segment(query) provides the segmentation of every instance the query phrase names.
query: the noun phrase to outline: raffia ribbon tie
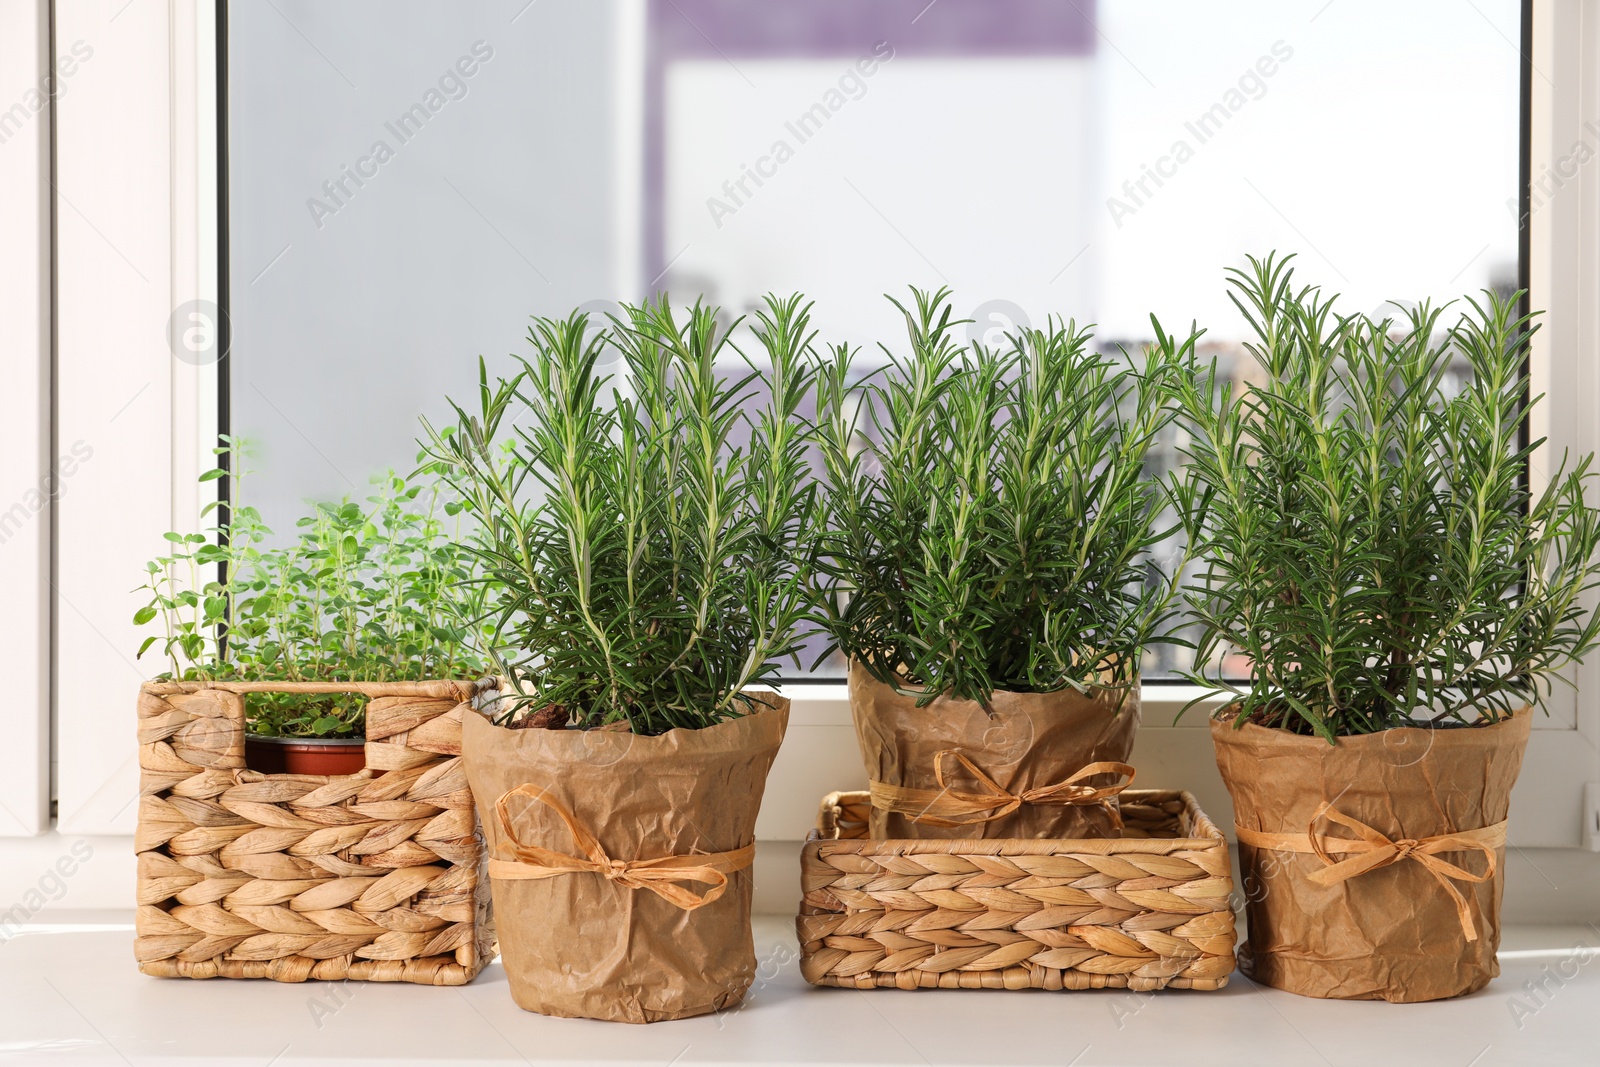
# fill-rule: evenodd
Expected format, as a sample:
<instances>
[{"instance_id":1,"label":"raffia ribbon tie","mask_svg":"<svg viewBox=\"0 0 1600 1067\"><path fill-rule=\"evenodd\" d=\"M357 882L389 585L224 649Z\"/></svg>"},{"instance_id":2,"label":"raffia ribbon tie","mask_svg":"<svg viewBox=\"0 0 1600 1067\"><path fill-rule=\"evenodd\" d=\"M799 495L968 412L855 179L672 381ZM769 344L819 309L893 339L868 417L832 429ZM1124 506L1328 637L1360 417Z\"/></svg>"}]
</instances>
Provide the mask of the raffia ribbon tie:
<instances>
[{"instance_id":1,"label":"raffia ribbon tie","mask_svg":"<svg viewBox=\"0 0 1600 1067\"><path fill-rule=\"evenodd\" d=\"M1315 854L1325 863L1324 868L1308 876L1309 880L1321 886L1332 886L1377 869L1410 859L1422 866L1449 895L1455 905L1464 935L1469 942L1479 939L1468 902L1454 882L1477 884L1491 880L1497 869L1497 850L1506 843L1506 821L1473 830L1453 832L1426 838L1392 840L1374 828L1335 809L1330 802L1322 804L1310 820L1305 834L1272 833L1235 827L1239 842L1259 848ZM1481 851L1487 864L1483 874L1476 874L1441 858L1439 853ZM1357 838L1335 837L1316 833L1317 822L1324 819L1355 831ZM1335 860L1335 854L1349 857Z\"/></svg>"},{"instance_id":2,"label":"raffia ribbon tie","mask_svg":"<svg viewBox=\"0 0 1600 1067\"><path fill-rule=\"evenodd\" d=\"M578 824L572 813L537 785L526 784L505 793L495 805L502 837L500 851L510 853L514 859L491 859L488 866L491 879L542 879L580 873L594 873L631 890L649 890L683 910L692 911L715 901L726 891L729 874L749 867L754 859L754 844L728 852L674 856L640 860L617 860L610 857L594 836ZM562 820L586 859L518 841L512 826L508 802L514 797L526 797L550 807ZM712 887L700 894L680 883L696 882Z\"/></svg>"},{"instance_id":3,"label":"raffia ribbon tie","mask_svg":"<svg viewBox=\"0 0 1600 1067\"><path fill-rule=\"evenodd\" d=\"M1011 793L992 779L959 750L949 749L936 753L934 767L938 790L919 789L871 781L871 802L875 807L901 814L918 823L947 828L993 821L1018 810L1023 804L1053 804L1104 807L1119 830L1123 826L1114 797L1132 783L1136 769L1124 763L1107 761L1088 764L1058 784ZM947 757L954 758L983 789L982 793L951 788L947 775ZM1085 784L1087 779L1106 773L1125 777L1121 782L1099 788Z\"/></svg>"}]
</instances>

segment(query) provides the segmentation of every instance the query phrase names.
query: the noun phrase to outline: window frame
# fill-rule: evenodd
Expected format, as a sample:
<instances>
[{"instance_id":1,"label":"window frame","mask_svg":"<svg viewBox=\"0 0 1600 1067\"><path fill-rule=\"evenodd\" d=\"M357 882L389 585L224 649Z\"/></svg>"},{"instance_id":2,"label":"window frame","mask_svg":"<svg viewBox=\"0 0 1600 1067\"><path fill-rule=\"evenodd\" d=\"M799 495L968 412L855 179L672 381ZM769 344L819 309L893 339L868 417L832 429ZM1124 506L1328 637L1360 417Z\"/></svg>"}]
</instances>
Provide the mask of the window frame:
<instances>
[{"instance_id":1,"label":"window frame","mask_svg":"<svg viewBox=\"0 0 1600 1067\"><path fill-rule=\"evenodd\" d=\"M135 763L119 715L131 715L132 684L154 664L133 665L127 652L136 646L129 581L165 528L197 527L204 500L194 481L227 423L226 369L189 368L173 360L159 331L174 307L191 297L214 300L227 315L225 0L178 0L126 7L118 0L85 0L53 7L58 39L94 38L98 54L56 114L56 434L66 441L93 416L103 417L125 401L122 384L149 380L148 405L134 404L57 507L53 539L57 572L48 607L55 613L53 690L63 832L131 833L137 794ZM1524 0L1522 272L1534 305L1547 311L1528 367L1535 391L1550 394L1529 429L1551 441L1546 456L1566 449L1600 451L1600 368L1586 367L1583 354L1600 348L1600 167L1578 168L1556 196L1531 206L1528 178L1564 168L1569 147L1600 114L1600 20L1554 0ZM1581 688L1570 699L1570 727L1535 730L1512 814L1511 839L1524 847L1580 844L1584 783L1600 779L1600 659L1574 674ZM768 840L797 840L810 827L821 793L862 784L844 684L793 682L780 687L795 703L790 735L770 786L757 835ZM1213 766L1202 705L1174 726L1173 714L1197 692L1179 683L1151 682L1144 687L1144 719L1135 754L1142 784L1188 784L1223 826L1231 813ZM110 239L129 257L150 265L143 283L106 246ZM104 238L74 219L111 219L120 229ZM115 160L117 182L93 182Z\"/></svg>"},{"instance_id":2,"label":"window frame","mask_svg":"<svg viewBox=\"0 0 1600 1067\"><path fill-rule=\"evenodd\" d=\"M9 742L0 754L0 838L41 834L50 824L51 774L50 770L51 556L55 494L61 492L56 473L51 403L52 293L51 134L55 101L40 90L54 77L55 52L48 0L28 0L0 6L0 71L5 71L3 109L19 101L30 114L16 127L13 111L6 111L0 163L0 194L8 208L0 218L0 280L11 314L0 316L0 349L8 354L0 363L0 391L16 401L0 432L0 591L8 608L0 623L0 671L7 680L7 698L0 708L0 727ZM43 95L37 112L25 101L27 90Z\"/></svg>"}]
</instances>

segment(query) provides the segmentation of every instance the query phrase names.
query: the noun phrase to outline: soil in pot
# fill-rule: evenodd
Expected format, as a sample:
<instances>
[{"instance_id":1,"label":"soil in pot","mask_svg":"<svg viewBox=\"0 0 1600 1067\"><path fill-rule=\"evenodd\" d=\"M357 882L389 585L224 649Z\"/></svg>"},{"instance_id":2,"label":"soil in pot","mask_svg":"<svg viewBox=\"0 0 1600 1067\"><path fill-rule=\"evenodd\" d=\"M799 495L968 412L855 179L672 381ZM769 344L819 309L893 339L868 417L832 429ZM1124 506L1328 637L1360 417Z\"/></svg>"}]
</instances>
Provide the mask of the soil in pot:
<instances>
[{"instance_id":1,"label":"soil in pot","mask_svg":"<svg viewBox=\"0 0 1600 1067\"><path fill-rule=\"evenodd\" d=\"M246 764L249 769L265 773L318 775L327 776L357 774L366 767L365 739L330 739L275 737L245 734Z\"/></svg>"},{"instance_id":2,"label":"soil in pot","mask_svg":"<svg viewBox=\"0 0 1600 1067\"><path fill-rule=\"evenodd\" d=\"M1127 765L1141 713L1137 685L1126 691L1098 690L1086 695L1073 690L1044 694L995 691L987 709L974 701L940 697L925 707L917 707L915 698L877 680L860 663L852 663L848 680L852 715L874 797L869 830L872 838L1079 838L1120 836L1114 793L1133 779ZM1115 764L1096 773L1084 773L1095 764Z\"/></svg>"},{"instance_id":3,"label":"soil in pot","mask_svg":"<svg viewBox=\"0 0 1600 1067\"><path fill-rule=\"evenodd\" d=\"M505 729L476 714L464 718L463 751L467 775L486 838L499 944L512 996L521 1008L543 1014L641 1023L695 1016L738 1005L753 979L756 966L750 922L754 829L767 774L786 730L788 700L763 693L770 708L711 727L646 737L605 729Z\"/></svg>"},{"instance_id":4,"label":"soil in pot","mask_svg":"<svg viewBox=\"0 0 1600 1067\"><path fill-rule=\"evenodd\" d=\"M1258 982L1312 997L1417 1002L1472 993L1496 976L1504 846L1503 826L1529 734L1532 712L1525 708L1501 723L1461 729L1400 729L1327 741L1248 723L1238 729L1217 718L1211 724L1218 765L1234 803L1250 937L1239 955L1241 970Z\"/></svg>"}]
</instances>

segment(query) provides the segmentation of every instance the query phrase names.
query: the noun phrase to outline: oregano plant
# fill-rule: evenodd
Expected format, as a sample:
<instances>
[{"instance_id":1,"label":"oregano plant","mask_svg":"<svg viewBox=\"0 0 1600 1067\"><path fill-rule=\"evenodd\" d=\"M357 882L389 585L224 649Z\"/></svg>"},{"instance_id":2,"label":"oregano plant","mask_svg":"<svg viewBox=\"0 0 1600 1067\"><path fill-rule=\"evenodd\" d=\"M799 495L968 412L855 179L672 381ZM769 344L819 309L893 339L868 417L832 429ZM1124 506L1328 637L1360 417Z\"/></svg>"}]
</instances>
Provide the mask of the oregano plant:
<instances>
[{"instance_id":1,"label":"oregano plant","mask_svg":"<svg viewBox=\"0 0 1600 1067\"><path fill-rule=\"evenodd\" d=\"M1446 309L1420 305L1398 320L1339 314L1335 298L1295 284L1290 257L1269 256L1230 273L1231 297L1255 335L1247 348L1259 371L1242 382L1228 379L1216 363L1173 379L1189 442L1174 493L1204 564L1188 590L1189 607L1202 630L1194 679L1234 698L1233 717L1328 739L1406 726L1495 722L1525 705L1542 703L1557 672L1596 647L1600 624L1584 603L1599 578L1600 512L1585 501L1593 457L1555 457L1548 478L1529 471L1540 441L1522 442L1523 419L1533 403L1523 369L1535 326L1512 297L1486 292L1446 325ZM1249 665L1249 681L1229 682L1208 668L1226 654L1241 654ZM1157 347L1173 353L1180 343L1157 327Z\"/></svg>"},{"instance_id":2,"label":"oregano plant","mask_svg":"<svg viewBox=\"0 0 1600 1067\"><path fill-rule=\"evenodd\" d=\"M807 605L801 556L812 520L815 493L805 476L804 427L799 410L814 377L808 307L800 297L767 298L751 327L761 358L744 361L714 308L700 304L680 313L664 297L634 306L602 328L578 312L564 319L536 318L527 338L534 352L511 377L491 380L482 362L477 406L455 404L455 423L427 430L426 448L477 524L472 550L498 589L490 604L505 670L518 693L505 720L524 725L620 728L644 735L713 725L751 710L750 686L774 679L780 659L793 658Z\"/></svg>"},{"instance_id":3,"label":"oregano plant","mask_svg":"<svg viewBox=\"0 0 1600 1067\"><path fill-rule=\"evenodd\" d=\"M200 477L212 482L233 466L233 500L208 503L201 514L214 520L204 532L165 534L171 550L148 563L145 590L151 599L135 613L135 623L159 628L142 642L139 656L157 647L169 663L162 679L258 681L381 681L478 678L488 671L483 635L473 632L487 586L471 581L470 560L457 545L462 534L437 481L410 481L391 472L375 478L366 500L316 504L298 520L295 539L277 543L256 508L243 501L245 444L229 437L217 451L223 463ZM357 694L258 694L247 697L247 724L251 732L268 736L341 738L362 736L365 699Z\"/></svg>"},{"instance_id":4,"label":"oregano plant","mask_svg":"<svg viewBox=\"0 0 1600 1067\"><path fill-rule=\"evenodd\" d=\"M1176 584L1154 568L1149 551L1171 532L1162 526L1163 486L1145 469L1150 450L1168 420L1167 382L1181 354L1151 352L1141 361L1095 351L1089 330L1053 317L1043 329L1022 329L998 346L959 343L948 292L913 291L909 305L890 298L905 320L909 344L902 353L882 345L886 363L877 374L858 374L855 350L837 345L819 373L816 435L825 479L826 530L817 549L817 618L837 647L885 684L917 692L924 705L944 693L985 703L994 691L1044 692L1133 687L1147 646L1168 637Z\"/></svg>"}]
</instances>

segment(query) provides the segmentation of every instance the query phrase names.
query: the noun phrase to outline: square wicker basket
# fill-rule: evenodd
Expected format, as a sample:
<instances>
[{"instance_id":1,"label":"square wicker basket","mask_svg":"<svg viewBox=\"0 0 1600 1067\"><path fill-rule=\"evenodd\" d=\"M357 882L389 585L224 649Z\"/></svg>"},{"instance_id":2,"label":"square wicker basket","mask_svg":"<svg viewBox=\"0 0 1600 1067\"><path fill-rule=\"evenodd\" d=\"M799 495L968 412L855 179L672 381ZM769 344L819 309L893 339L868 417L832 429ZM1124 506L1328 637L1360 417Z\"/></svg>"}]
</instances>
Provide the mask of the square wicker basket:
<instances>
[{"instance_id":1,"label":"square wicker basket","mask_svg":"<svg viewBox=\"0 0 1600 1067\"><path fill-rule=\"evenodd\" d=\"M495 953L483 841L461 761L461 722L490 683L425 681L380 683L147 683L138 698L141 791L136 842L138 908L135 951L140 971L155 976L388 981L457 986L473 980ZM246 769L244 750L246 692L359 692L367 697L367 770L348 776L265 774Z\"/></svg>"},{"instance_id":2,"label":"square wicker basket","mask_svg":"<svg viewBox=\"0 0 1600 1067\"><path fill-rule=\"evenodd\" d=\"M833 793L823 799L818 825L801 851L803 902L797 920L803 977L812 984L851 988L1076 989L1221 989L1235 966L1235 922L1229 898L1233 887L1226 841L1188 792L1128 790L1120 798L1126 836L1119 839L870 840L866 837L870 800L866 792Z\"/></svg>"}]
</instances>

